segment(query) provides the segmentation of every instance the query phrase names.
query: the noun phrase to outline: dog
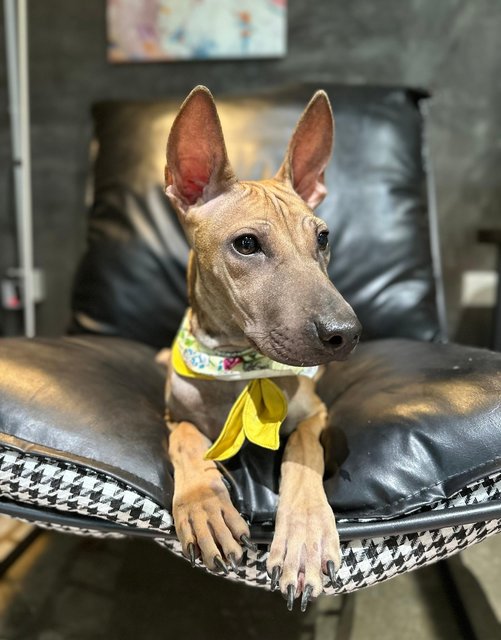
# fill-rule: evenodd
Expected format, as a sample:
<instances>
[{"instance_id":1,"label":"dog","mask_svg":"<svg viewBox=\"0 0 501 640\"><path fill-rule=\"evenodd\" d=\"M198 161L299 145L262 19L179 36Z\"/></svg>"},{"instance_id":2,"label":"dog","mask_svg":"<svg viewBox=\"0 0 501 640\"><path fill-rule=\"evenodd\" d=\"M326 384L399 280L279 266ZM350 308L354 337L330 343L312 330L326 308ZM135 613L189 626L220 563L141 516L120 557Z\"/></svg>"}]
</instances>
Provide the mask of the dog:
<instances>
[{"instance_id":1,"label":"dog","mask_svg":"<svg viewBox=\"0 0 501 640\"><path fill-rule=\"evenodd\" d=\"M238 569L245 547L253 548L248 524L234 507L217 462L234 454L246 440L277 450L280 436L288 436L281 466L279 497L274 536L266 563L272 590L279 588L291 610L296 597L301 599L301 610L323 591L324 577L333 582L341 560L335 517L323 490L324 454L320 439L327 422L327 410L314 388L329 361L345 359L358 342L362 328L351 306L342 297L328 277L329 246L327 225L312 212L325 196L324 172L332 151L335 125L327 93L317 90L304 111L292 136L282 165L273 179L240 182L230 166L216 106L209 90L199 85L187 96L173 123L167 143L166 194L175 209L191 248L187 275L190 307L167 362L166 423L170 433L169 454L174 470L173 514L176 532L185 555L194 566L198 557L209 570L227 573Z\"/></svg>"}]
</instances>

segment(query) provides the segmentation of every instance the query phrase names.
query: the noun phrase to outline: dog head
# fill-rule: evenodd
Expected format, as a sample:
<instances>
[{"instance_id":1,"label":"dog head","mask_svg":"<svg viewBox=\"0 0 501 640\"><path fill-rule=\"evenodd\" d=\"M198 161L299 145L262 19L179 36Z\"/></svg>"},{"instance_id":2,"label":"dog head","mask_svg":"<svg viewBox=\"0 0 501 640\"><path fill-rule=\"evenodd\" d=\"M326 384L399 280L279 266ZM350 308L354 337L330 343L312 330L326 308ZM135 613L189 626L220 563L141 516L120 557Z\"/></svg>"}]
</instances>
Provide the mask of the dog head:
<instances>
[{"instance_id":1,"label":"dog head","mask_svg":"<svg viewBox=\"0 0 501 640\"><path fill-rule=\"evenodd\" d=\"M315 93L300 119L290 141L283 164L273 179L258 181L238 181L228 160L221 126L213 98L205 87L196 87L181 106L170 133L167 150L166 193L176 210L191 247L194 290L190 294L204 299L219 316L223 316L243 334L248 342L268 357L290 365L312 365L345 358L358 342L361 327L352 309L332 284L327 274L329 255L328 230L325 223L312 212L325 196L324 171L331 154L334 134L334 122L328 97L322 90Z\"/></svg>"}]
</instances>

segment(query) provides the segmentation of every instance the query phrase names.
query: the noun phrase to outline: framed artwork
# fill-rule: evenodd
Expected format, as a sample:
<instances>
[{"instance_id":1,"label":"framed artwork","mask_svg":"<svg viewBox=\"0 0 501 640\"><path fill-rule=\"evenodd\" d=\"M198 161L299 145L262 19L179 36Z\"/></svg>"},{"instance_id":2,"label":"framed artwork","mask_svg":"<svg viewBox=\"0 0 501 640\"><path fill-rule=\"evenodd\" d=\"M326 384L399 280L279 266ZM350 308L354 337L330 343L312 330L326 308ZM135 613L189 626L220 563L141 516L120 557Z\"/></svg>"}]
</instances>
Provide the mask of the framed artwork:
<instances>
[{"instance_id":1,"label":"framed artwork","mask_svg":"<svg viewBox=\"0 0 501 640\"><path fill-rule=\"evenodd\" d=\"M108 60L113 63L216 59L268 58L285 56L286 51L286 31L287 0L107 0L107 22Z\"/></svg>"}]
</instances>

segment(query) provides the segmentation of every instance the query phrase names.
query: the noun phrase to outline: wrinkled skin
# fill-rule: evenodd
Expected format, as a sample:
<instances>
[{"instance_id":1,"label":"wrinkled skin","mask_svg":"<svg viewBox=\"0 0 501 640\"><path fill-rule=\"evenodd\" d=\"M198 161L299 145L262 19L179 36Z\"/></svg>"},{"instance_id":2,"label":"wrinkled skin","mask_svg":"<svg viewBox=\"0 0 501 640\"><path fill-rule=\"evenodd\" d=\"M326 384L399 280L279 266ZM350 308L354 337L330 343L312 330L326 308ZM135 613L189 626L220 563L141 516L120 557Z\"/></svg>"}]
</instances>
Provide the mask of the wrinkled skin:
<instances>
[{"instance_id":1,"label":"wrinkled skin","mask_svg":"<svg viewBox=\"0 0 501 640\"><path fill-rule=\"evenodd\" d=\"M346 357L356 345L361 329L354 313L327 277L328 249L321 239L328 228L312 211L324 197L323 172L330 156L333 138L333 118L326 94L317 92L307 107L293 135L283 164L274 180L239 182L230 168L215 105L208 90L199 86L185 99L171 131L167 148L166 193L175 207L192 249L188 276L192 330L199 341L207 347L230 351L252 346L274 360L293 365L315 365ZM170 431L169 453L176 473L173 512L177 534L187 557L199 556L209 569L223 571L236 567L242 556L242 543L249 535L248 526L235 509L215 463L202 458L217 437L234 402L246 383L182 378L174 372L167 359L167 425ZM304 377L275 378L288 400L289 410L280 433L290 434L281 467L280 493L275 530L267 564L273 588L279 586L291 607L295 597L301 597L302 608L322 591L325 574L332 578L340 561L339 542L333 513L323 491L324 456L319 437L326 425L327 410L315 392L315 381ZM252 236L253 251L242 254L239 238Z\"/></svg>"},{"instance_id":2,"label":"wrinkled skin","mask_svg":"<svg viewBox=\"0 0 501 640\"><path fill-rule=\"evenodd\" d=\"M192 298L199 321L210 335L219 337L221 327L228 331L233 342L244 339L259 351L276 360L294 365L315 365L327 362L336 357L336 345L325 344L319 337L317 324L341 327L354 322L353 311L333 286L327 275L329 251L318 248L317 239L319 233L328 230L326 226L294 191L290 185L277 180L235 183L227 192L190 213L185 223L195 251L193 255L193 267L196 273ZM262 251L243 257L231 246L234 240L247 234L257 236ZM204 301L211 301L208 310L204 310Z\"/></svg>"}]
</instances>

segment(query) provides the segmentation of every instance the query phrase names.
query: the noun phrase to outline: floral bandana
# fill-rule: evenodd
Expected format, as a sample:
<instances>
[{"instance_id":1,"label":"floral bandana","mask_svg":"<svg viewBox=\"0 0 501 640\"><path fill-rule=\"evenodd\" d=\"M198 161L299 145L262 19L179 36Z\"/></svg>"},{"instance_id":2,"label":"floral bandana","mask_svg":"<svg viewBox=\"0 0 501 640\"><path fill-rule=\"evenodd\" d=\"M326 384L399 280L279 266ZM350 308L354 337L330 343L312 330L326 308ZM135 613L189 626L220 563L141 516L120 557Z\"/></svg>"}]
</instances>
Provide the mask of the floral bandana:
<instances>
[{"instance_id":1,"label":"floral bandana","mask_svg":"<svg viewBox=\"0 0 501 640\"><path fill-rule=\"evenodd\" d=\"M250 348L239 352L225 353L207 349L200 344L192 333L190 326L191 309L188 309L172 347L172 365L177 374L186 377L227 381L250 380L232 407L224 426L217 440L205 454L205 459L224 460L236 454L243 444L246 438L253 443L276 451L279 446L279 429L287 414L287 402L280 388L268 378L296 375L301 375L313 378L318 370L318 366L310 367L295 367L279 363Z\"/></svg>"}]
</instances>

